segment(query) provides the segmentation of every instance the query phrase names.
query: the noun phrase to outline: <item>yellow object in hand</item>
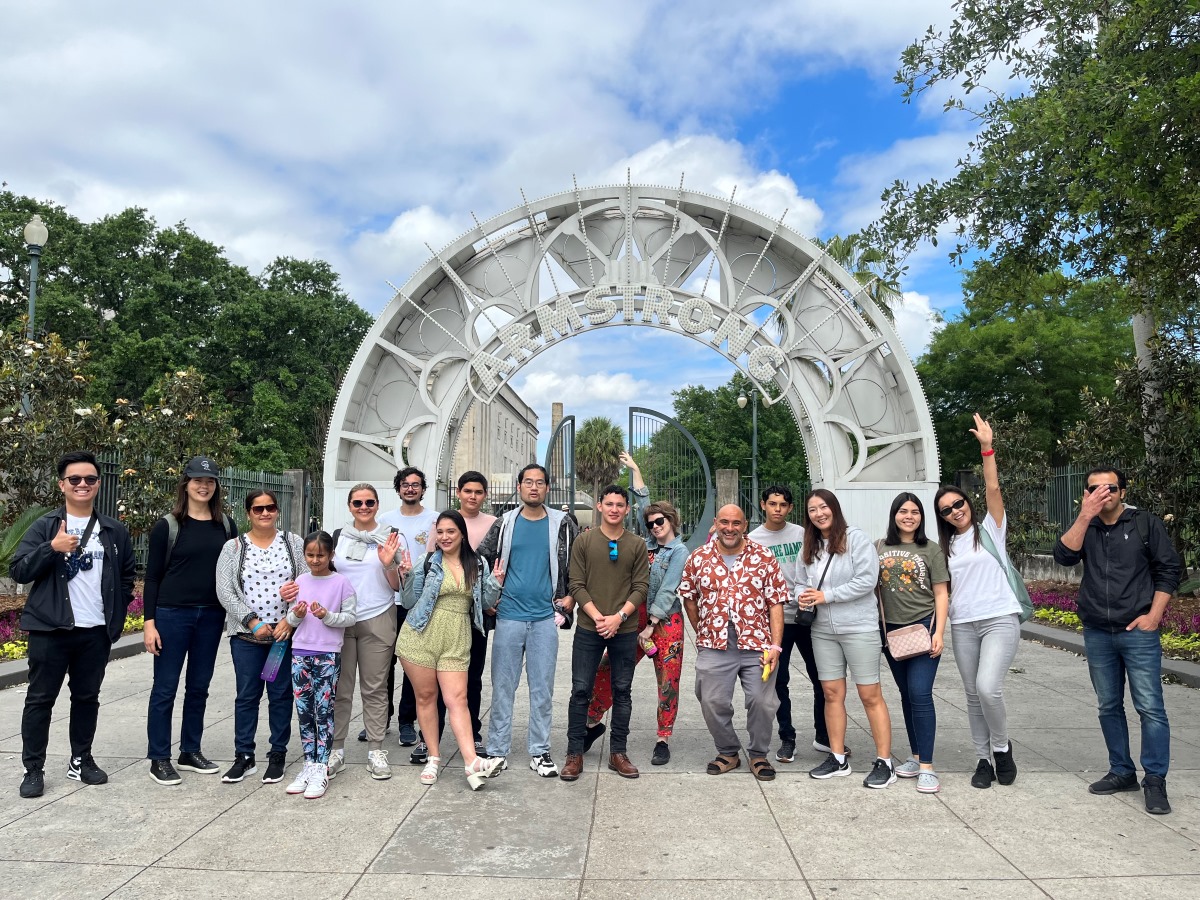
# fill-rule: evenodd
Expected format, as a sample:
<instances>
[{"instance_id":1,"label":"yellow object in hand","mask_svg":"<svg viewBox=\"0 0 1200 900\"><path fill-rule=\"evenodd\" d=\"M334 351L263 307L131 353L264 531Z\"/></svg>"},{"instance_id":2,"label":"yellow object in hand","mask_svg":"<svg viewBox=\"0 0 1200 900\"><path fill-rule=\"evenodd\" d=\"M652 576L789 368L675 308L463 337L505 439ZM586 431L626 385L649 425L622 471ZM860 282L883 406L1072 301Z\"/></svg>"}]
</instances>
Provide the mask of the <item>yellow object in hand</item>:
<instances>
[{"instance_id":1,"label":"yellow object in hand","mask_svg":"<svg viewBox=\"0 0 1200 900\"><path fill-rule=\"evenodd\" d=\"M768 680L771 672L771 666L769 662L769 651L763 650L763 661L764 665L763 668L762 681L764 682Z\"/></svg>"}]
</instances>

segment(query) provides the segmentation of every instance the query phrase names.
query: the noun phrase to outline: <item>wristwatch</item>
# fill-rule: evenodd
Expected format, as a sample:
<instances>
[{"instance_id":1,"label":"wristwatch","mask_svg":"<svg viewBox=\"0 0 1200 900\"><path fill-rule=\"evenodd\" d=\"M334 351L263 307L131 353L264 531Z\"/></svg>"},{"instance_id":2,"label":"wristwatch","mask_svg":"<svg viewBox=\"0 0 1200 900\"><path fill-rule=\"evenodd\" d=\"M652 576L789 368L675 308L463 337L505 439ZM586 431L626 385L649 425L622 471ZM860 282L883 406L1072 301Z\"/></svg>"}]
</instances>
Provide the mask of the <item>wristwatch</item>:
<instances>
[{"instance_id":1,"label":"wristwatch","mask_svg":"<svg viewBox=\"0 0 1200 900\"><path fill-rule=\"evenodd\" d=\"M620 618L623 625L628 619L628 614L621 610L618 614Z\"/></svg>"}]
</instances>

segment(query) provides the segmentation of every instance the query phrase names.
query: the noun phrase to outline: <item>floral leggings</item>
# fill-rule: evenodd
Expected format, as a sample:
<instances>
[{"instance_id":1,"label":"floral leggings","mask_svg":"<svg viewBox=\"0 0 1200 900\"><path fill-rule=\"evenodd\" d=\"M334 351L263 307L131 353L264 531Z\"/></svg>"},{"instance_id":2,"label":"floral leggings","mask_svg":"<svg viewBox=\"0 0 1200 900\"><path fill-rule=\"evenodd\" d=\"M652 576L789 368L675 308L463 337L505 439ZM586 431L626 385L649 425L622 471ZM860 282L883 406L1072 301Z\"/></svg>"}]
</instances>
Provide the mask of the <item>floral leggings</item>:
<instances>
[{"instance_id":1,"label":"floral leggings","mask_svg":"<svg viewBox=\"0 0 1200 900\"><path fill-rule=\"evenodd\" d=\"M294 655L292 662L292 683L296 709L305 761L328 764L334 727L334 705L340 670L340 652L308 655Z\"/></svg>"},{"instance_id":2,"label":"floral leggings","mask_svg":"<svg viewBox=\"0 0 1200 900\"><path fill-rule=\"evenodd\" d=\"M679 686L683 655L684 635L682 613L676 613L655 627L651 638L658 650L652 658L658 686L657 737L664 740L671 737L678 710ZM601 662L594 682L592 699L588 712L588 723L598 723L613 703L608 657L606 653ZM639 613L639 630L644 630L648 620L644 605ZM640 661L645 654L639 638L634 664Z\"/></svg>"}]
</instances>

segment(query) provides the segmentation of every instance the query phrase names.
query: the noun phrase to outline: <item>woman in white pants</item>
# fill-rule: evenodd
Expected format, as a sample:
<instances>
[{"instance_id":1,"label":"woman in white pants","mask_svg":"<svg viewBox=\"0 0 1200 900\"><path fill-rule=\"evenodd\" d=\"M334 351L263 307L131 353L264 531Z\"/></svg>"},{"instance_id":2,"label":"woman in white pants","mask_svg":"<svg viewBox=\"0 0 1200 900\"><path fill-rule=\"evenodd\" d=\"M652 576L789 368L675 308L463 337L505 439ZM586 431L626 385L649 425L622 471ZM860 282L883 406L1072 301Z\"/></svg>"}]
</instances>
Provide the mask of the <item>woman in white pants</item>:
<instances>
[{"instance_id":1,"label":"woman in white pants","mask_svg":"<svg viewBox=\"0 0 1200 900\"><path fill-rule=\"evenodd\" d=\"M942 486L935 496L940 544L946 556L951 578L949 613L953 654L965 688L971 733L979 761L970 783L977 788L989 788L994 781L1011 786L1017 773L1009 738L1003 684L1020 642L1019 615L1021 607L1006 578L1006 520L992 441L992 427L976 413L972 431L981 446L987 513L979 521L965 495L955 486Z\"/></svg>"}]
</instances>

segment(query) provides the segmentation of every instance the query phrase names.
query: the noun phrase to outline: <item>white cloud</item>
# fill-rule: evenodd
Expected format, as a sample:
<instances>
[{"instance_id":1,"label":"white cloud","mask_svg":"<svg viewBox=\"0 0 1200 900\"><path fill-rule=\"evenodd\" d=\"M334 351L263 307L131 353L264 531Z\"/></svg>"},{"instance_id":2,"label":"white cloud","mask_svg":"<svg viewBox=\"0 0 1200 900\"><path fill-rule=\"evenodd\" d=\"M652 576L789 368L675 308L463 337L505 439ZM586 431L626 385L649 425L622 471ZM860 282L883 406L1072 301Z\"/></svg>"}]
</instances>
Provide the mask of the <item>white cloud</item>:
<instances>
[{"instance_id":1,"label":"white cloud","mask_svg":"<svg viewBox=\"0 0 1200 900\"><path fill-rule=\"evenodd\" d=\"M944 325L939 315L935 312L929 296L913 291L905 291L899 303L893 304L893 323L909 356L914 362L926 352L933 337Z\"/></svg>"}]
</instances>

